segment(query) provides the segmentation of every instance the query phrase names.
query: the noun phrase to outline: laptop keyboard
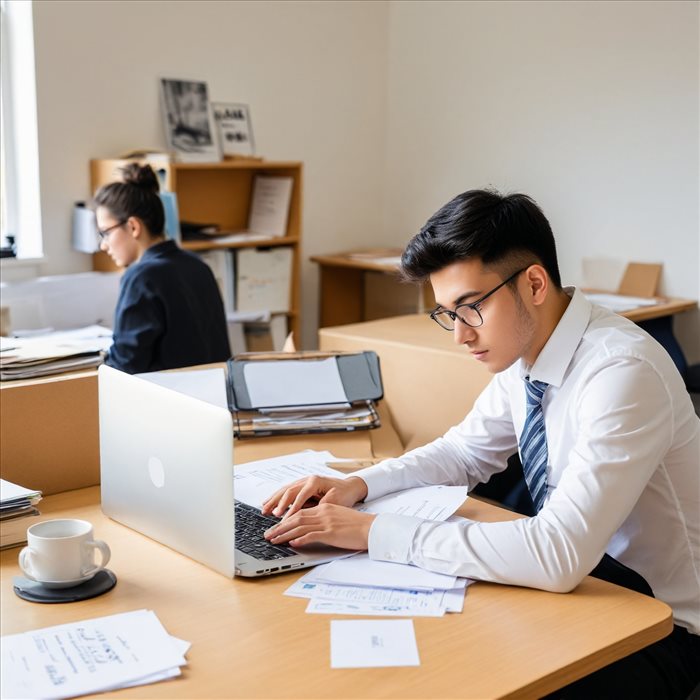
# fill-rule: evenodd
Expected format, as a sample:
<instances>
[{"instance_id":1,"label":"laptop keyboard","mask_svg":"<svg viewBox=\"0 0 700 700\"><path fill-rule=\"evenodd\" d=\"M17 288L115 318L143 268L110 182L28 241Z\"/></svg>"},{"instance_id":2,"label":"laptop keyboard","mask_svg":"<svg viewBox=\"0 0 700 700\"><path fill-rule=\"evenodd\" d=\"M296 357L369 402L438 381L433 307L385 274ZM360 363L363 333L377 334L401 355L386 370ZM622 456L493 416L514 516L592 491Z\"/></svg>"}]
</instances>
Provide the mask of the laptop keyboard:
<instances>
[{"instance_id":1,"label":"laptop keyboard","mask_svg":"<svg viewBox=\"0 0 700 700\"><path fill-rule=\"evenodd\" d=\"M291 556L296 556L297 552L285 545L274 545L264 539L264 532L279 522L279 518L264 516L260 510L236 500L235 505L235 545L237 549L260 560L273 560Z\"/></svg>"}]
</instances>

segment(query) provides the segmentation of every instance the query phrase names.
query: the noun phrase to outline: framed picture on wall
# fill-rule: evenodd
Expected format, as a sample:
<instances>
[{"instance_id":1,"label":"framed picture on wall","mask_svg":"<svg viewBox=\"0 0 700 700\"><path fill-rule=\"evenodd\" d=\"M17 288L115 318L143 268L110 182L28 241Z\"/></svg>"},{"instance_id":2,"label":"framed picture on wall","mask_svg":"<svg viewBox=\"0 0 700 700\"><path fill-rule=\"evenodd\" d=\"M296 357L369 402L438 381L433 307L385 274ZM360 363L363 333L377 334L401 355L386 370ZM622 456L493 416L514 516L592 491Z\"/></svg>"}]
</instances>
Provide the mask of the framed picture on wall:
<instances>
[{"instance_id":1,"label":"framed picture on wall","mask_svg":"<svg viewBox=\"0 0 700 700\"><path fill-rule=\"evenodd\" d=\"M221 160L221 156L215 133L209 100L207 83L203 81L172 79L162 78L160 83L167 144L170 151L174 152L176 159L185 162L208 162Z\"/></svg>"},{"instance_id":2,"label":"framed picture on wall","mask_svg":"<svg viewBox=\"0 0 700 700\"><path fill-rule=\"evenodd\" d=\"M252 126L249 109L246 104L213 102L212 107L218 133L221 150L224 156L255 156L255 149Z\"/></svg>"}]
</instances>

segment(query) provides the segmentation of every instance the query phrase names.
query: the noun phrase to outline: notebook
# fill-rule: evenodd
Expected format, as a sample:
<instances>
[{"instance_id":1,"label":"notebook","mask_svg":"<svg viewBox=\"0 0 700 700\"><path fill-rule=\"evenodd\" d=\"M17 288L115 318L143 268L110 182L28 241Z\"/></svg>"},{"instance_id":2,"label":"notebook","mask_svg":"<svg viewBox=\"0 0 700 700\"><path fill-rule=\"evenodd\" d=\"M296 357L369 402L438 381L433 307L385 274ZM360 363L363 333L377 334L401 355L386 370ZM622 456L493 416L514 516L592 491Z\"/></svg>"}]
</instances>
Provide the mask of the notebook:
<instances>
[{"instance_id":1,"label":"notebook","mask_svg":"<svg viewBox=\"0 0 700 700\"><path fill-rule=\"evenodd\" d=\"M102 511L109 517L227 576L262 576L310 566L349 555L347 551L328 547L295 549L279 546L260 555L259 549L270 546L259 533L277 520L269 517L256 529L247 522L250 517L262 518L259 510L235 502L233 470L233 425L230 411L226 408L149 381L147 375L133 376L103 365L98 372ZM226 382L221 369L221 387Z\"/></svg>"}]
</instances>

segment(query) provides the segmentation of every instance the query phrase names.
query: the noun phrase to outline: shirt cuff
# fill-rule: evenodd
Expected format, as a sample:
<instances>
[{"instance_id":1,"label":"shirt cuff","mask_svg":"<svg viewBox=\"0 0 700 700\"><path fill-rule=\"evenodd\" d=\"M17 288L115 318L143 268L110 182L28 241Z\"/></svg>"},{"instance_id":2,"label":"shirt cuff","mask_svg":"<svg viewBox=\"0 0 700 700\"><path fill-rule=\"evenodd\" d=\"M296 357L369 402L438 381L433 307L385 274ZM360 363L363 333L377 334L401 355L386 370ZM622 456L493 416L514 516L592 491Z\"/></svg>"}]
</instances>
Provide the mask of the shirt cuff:
<instances>
[{"instance_id":1,"label":"shirt cuff","mask_svg":"<svg viewBox=\"0 0 700 700\"><path fill-rule=\"evenodd\" d=\"M392 514L379 514L375 518L370 528L368 540L368 552L370 559L400 563L410 563L412 545L415 533L424 520L416 517Z\"/></svg>"},{"instance_id":2,"label":"shirt cuff","mask_svg":"<svg viewBox=\"0 0 700 700\"><path fill-rule=\"evenodd\" d=\"M395 491L385 469L385 465L391 465L392 462L400 462L395 459L388 459L376 465L352 472L349 476L355 476L360 478L366 483L368 491L367 495L364 500L369 501Z\"/></svg>"}]
</instances>

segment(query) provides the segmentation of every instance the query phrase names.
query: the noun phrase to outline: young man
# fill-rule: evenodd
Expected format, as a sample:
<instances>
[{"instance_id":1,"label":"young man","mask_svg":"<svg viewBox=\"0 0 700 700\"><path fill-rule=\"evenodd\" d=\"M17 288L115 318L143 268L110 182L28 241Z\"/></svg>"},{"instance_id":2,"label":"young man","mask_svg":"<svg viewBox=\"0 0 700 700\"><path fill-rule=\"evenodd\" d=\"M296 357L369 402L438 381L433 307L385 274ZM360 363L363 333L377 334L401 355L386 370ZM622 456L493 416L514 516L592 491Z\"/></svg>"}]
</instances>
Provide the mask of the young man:
<instances>
[{"instance_id":1,"label":"young man","mask_svg":"<svg viewBox=\"0 0 700 700\"><path fill-rule=\"evenodd\" d=\"M558 592L569 592L603 560L635 578L673 608L676 625L673 635L557 693L555 697L685 697L700 680L700 450L700 424L677 369L664 349L631 321L589 303L580 291L561 286L554 240L548 221L533 200L523 195L502 196L491 191L468 191L444 205L409 243L402 257L402 271L409 280L430 280L438 305L431 317L495 375L463 422L430 444L340 480L313 477L278 491L264 506L264 511L286 516L267 536L272 541L300 545L316 542L369 551L371 558L412 564L440 572ZM349 509L357 501L424 484L467 484L471 488L505 468L507 457L518 450L537 515L506 523L437 523L400 515L369 515ZM316 507L301 509L310 498L320 502Z\"/></svg>"}]
</instances>

